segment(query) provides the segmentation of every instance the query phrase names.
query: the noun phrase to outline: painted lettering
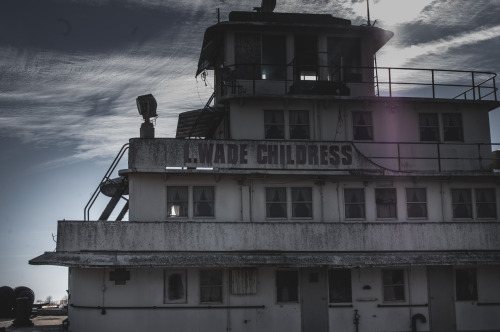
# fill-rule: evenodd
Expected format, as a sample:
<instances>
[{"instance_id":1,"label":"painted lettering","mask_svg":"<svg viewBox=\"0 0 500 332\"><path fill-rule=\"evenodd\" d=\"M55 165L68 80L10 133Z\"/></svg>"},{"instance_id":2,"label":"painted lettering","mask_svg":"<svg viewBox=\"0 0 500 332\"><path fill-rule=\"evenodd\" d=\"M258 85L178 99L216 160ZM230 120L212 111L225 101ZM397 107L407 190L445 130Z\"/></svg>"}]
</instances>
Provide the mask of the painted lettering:
<instances>
[{"instance_id":1,"label":"painted lettering","mask_svg":"<svg viewBox=\"0 0 500 332\"><path fill-rule=\"evenodd\" d=\"M263 155L266 153L267 153L267 146L262 144L258 144L257 147L257 163L260 164L267 164L267 155Z\"/></svg>"},{"instance_id":2,"label":"painted lettering","mask_svg":"<svg viewBox=\"0 0 500 332\"><path fill-rule=\"evenodd\" d=\"M304 145L296 145L296 161L298 165L302 165L306 164L307 160L306 146Z\"/></svg>"},{"instance_id":3,"label":"painted lettering","mask_svg":"<svg viewBox=\"0 0 500 332\"><path fill-rule=\"evenodd\" d=\"M267 149L268 151L268 158L267 163L270 164L278 164L279 162L279 146L275 145L268 145Z\"/></svg>"},{"instance_id":4,"label":"painted lettering","mask_svg":"<svg viewBox=\"0 0 500 332\"><path fill-rule=\"evenodd\" d=\"M328 146L324 145L320 145L319 150L319 156L320 164L323 165L327 165L328 163L327 157L328 155Z\"/></svg>"},{"instance_id":5,"label":"painted lettering","mask_svg":"<svg viewBox=\"0 0 500 332\"><path fill-rule=\"evenodd\" d=\"M247 144L240 144L240 149L239 154L240 164L248 164L247 155L248 153L247 148Z\"/></svg>"},{"instance_id":6,"label":"painted lettering","mask_svg":"<svg viewBox=\"0 0 500 332\"><path fill-rule=\"evenodd\" d=\"M339 164L340 160L340 158L339 153L340 149L338 145L333 145L329 147L329 152L331 157L330 157L329 161L331 165L336 166Z\"/></svg>"},{"instance_id":7,"label":"painted lettering","mask_svg":"<svg viewBox=\"0 0 500 332\"><path fill-rule=\"evenodd\" d=\"M189 150L190 152L189 148L190 146L188 142L187 141L184 145L184 163L189 163L191 162L191 158L189 156Z\"/></svg>"},{"instance_id":8,"label":"painted lettering","mask_svg":"<svg viewBox=\"0 0 500 332\"><path fill-rule=\"evenodd\" d=\"M309 145L308 148L308 164L311 165L318 165L318 147L314 145Z\"/></svg>"},{"instance_id":9,"label":"painted lettering","mask_svg":"<svg viewBox=\"0 0 500 332\"><path fill-rule=\"evenodd\" d=\"M207 144L199 143L198 145L198 149L199 159L200 163L205 164L211 165L212 158L213 152L214 144Z\"/></svg>"},{"instance_id":10,"label":"painted lettering","mask_svg":"<svg viewBox=\"0 0 500 332\"><path fill-rule=\"evenodd\" d=\"M343 155L342 162L343 165L352 165L352 146L350 145L344 145L341 150Z\"/></svg>"},{"instance_id":11,"label":"painted lettering","mask_svg":"<svg viewBox=\"0 0 500 332\"><path fill-rule=\"evenodd\" d=\"M287 145L286 148L286 164L291 165L292 165L296 162L292 159L292 147L291 145Z\"/></svg>"},{"instance_id":12,"label":"painted lettering","mask_svg":"<svg viewBox=\"0 0 500 332\"><path fill-rule=\"evenodd\" d=\"M227 147L227 162L233 164L237 164L238 162L238 145L234 144L228 144Z\"/></svg>"}]
</instances>

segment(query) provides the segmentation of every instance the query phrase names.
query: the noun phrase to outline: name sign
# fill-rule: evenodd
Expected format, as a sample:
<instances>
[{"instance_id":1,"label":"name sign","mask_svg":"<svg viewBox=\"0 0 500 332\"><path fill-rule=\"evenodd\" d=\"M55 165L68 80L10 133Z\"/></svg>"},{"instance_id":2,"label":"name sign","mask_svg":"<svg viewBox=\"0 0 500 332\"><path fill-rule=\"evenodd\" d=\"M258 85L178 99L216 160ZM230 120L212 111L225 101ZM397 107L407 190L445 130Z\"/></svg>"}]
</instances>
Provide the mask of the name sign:
<instances>
[{"instance_id":1,"label":"name sign","mask_svg":"<svg viewBox=\"0 0 500 332\"><path fill-rule=\"evenodd\" d=\"M251 141L207 140L161 139L130 139L129 168L152 169L170 167L207 167L243 169L269 169L310 170L371 169L378 168L365 157L349 142L287 141Z\"/></svg>"}]
</instances>

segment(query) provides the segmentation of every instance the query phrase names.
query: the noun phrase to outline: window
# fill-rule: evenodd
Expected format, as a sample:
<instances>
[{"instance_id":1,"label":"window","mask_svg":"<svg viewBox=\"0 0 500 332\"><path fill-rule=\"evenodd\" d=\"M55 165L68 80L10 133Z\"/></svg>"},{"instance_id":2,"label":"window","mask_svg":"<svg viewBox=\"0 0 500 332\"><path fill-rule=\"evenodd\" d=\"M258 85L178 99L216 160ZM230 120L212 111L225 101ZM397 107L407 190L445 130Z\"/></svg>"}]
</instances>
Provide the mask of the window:
<instances>
[{"instance_id":1,"label":"window","mask_svg":"<svg viewBox=\"0 0 500 332\"><path fill-rule=\"evenodd\" d=\"M258 79L282 80L286 78L286 39L284 35L263 35L255 33L237 33L235 36L235 51L236 73L237 78L253 80Z\"/></svg>"},{"instance_id":2,"label":"window","mask_svg":"<svg viewBox=\"0 0 500 332\"><path fill-rule=\"evenodd\" d=\"M334 81L353 82L362 82L362 77L360 68L361 64L361 42L359 38L355 38L329 37L327 40L327 53L328 51L327 59L330 72L330 80Z\"/></svg>"},{"instance_id":3,"label":"window","mask_svg":"<svg viewBox=\"0 0 500 332\"><path fill-rule=\"evenodd\" d=\"M244 268L242 269L236 269L231 271L231 294L238 295L257 294L257 270L254 268Z\"/></svg>"},{"instance_id":4,"label":"window","mask_svg":"<svg viewBox=\"0 0 500 332\"><path fill-rule=\"evenodd\" d=\"M456 301L477 301L478 298L477 287L476 269L458 269L455 271L456 279Z\"/></svg>"},{"instance_id":5,"label":"window","mask_svg":"<svg viewBox=\"0 0 500 332\"><path fill-rule=\"evenodd\" d=\"M214 187L210 186L199 186L197 187L193 187L193 195L194 217L214 217Z\"/></svg>"},{"instance_id":6,"label":"window","mask_svg":"<svg viewBox=\"0 0 500 332\"><path fill-rule=\"evenodd\" d=\"M427 207L426 188L406 188L407 214L408 218L427 218Z\"/></svg>"},{"instance_id":7,"label":"window","mask_svg":"<svg viewBox=\"0 0 500 332\"><path fill-rule=\"evenodd\" d=\"M168 186L167 189L167 217L188 217L188 186Z\"/></svg>"},{"instance_id":8,"label":"window","mask_svg":"<svg viewBox=\"0 0 500 332\"><path fill-rule=\"evenodd\" d=\"M280 110L265 110L264 115L265 139L284 139L284 111Z\"/></svg>"},{"instance_id":9,"label":"window","mask_svg":"<svg viewBox=\"0 0 500 332\"><path fill-rule=\"evenodd\" d=\"M280 271L276 271L276 280L277 298L277 302L298 302L298 271L294 270L293 271L287 270Z\"/></svg>"},{"instance_id":10,"label":"window","mask_svg":"<svg viewBox=\"0 0 500 332\"><path fill-rule=\"evenodd\" d=\"M292 195L292 218L312 218L312 189L308 187L302 187L300 188L296 187L291 189Z\"/></svg>"},{"instance_id":11,"label":"window","mask_svg":"<svg viewBox=\"0 0 500 332\"><path fill-rule=\"evenodd\" d=\"M290 139L310 139L309 130L309 111L291 110L289 113L289 135Z\"/></svg>"},{"instance_id":12,"label":"window","mask_svg":"<svg viewBox=\"0 0 500 332\"><path fill-rule=\"evenodd\" d=\"M222 303L222 270L200 270L200 302L205 303Z\"/></svg>"},{"instance_id":13,"label":"window","mask_svg":"<svg viewBox=\"0 0 500 332\"><path fill-rule=\"evenodd\" d=\"M286 193L286 188L281 187L279 188L266 188L266 218L287 218Z\"/></svg>"},{"instance_id":14,"label":"window","mask_svg":"<svg viewBox=\"0 0 500 332\"><path fill-rule=\"evenodd\" d=\"M463 130L462 115L459 113L443 113L442 115L443 127L444 141L463 141Z\"/></svg>"},{"instance_id":15,"label":"window","mask_svg":"<svg viewBox=\"0 0 500 332\"><path fill-rule=\"evenodd\" d=\"M437 113L419 113L420 139L422 141L440 141L439 132L439 121Z\"/></svg>"},{"instance_id":16,"label":"window","mask_svg":"<svg viewBox=\"0 0 500 332\"><path fill-rule=\"evenodd\" d=\"M345 219L365 219L365 205L364 188L344 188L345 214Z\"/></svg>"},{"instance_id":17,"label":"window","mask_svg":"<svg viewBox=\"0 0 500 332\"><path fill-rule=\"evenodd\" d=\"M388 302L397 301L405 301L405 296L404 269L389 269L387 270L383 270L383 297L384 301Z\"/></svg>"},{"instance_id":18,"label":"window","mask_svg":"<svg viewBox=\"0 0 500 332\"><path fill-rule=\"evenodd\" d=\"M452 214L454 219L472 219L472 204L471 189L451 189L452 203Z\"/></svg>"},{"instance_id":19,"label":"window","mask_svg":"<svg viewBox=\"0 0 500 332\"><path fill-rule=\"evenodd\" d=\"M397 217L397 211L396 207L397 205L396 188L386 188L382 189L378 187L375 191L377 218L396 219Z\"/></svg>"},{"instance_id":20,"label":"window","mask_svg":"<svg viewBox=\"0 0 500 332\"><path fill-rule=\"evenodd\" d=\"M477 218L483 218L492 219L496 218L497 214L496 207L496 194L494 188L483 188L479 189L475 189L476 209L476 214Z\"/></svg>"},{"instance_id":21,"label":"window","mask_svg":"<svg viewBox=\"0 0 500 332\"><path fill-rule=\"evenodd\" d=\"M328 275L329 285L329 303L341 303L352 302L351 272L349 269L338 269L334 270L330 270Z\"/></svg>"},{"instance_id":22,"label":"window","mask_svg":"<svg viewBox=\"0 0 500 332\"><path fill-rule=\"evenodd\" d=\"M187 285L186 270L166 270L164 273L164 303L187 303Z\"/></svg>"},{"instance_id":23,"label":"window","mask_svg":"<svg viewBox=\"0 0 500 332\"><path fill-rule=\"evenodd\" d=\"M372 112L360 111L358 112L353 112L353 136L354 140L373 140L373 131Z\"/></svg>"}]
</instances>

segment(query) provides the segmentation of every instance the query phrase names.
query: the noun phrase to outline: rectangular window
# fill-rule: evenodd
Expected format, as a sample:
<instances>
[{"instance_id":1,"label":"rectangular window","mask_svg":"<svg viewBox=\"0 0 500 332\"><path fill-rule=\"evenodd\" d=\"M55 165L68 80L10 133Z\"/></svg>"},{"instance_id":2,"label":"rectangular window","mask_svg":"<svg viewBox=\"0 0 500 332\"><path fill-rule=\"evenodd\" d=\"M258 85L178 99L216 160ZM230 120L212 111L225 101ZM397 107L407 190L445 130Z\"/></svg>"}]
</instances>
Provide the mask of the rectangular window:
<instances>
[{"instance_id":1,"label":"rectangular window","mask_svg":"<svg viewBox=\"0 0 500 332\"><path fill-rule=\"evenodd\" d=\"M283 80L286 76L286 39L284 35L262 35L262 69L261 78L269 80Z\"/></svg>"},{"instance_id":2,"label":"rectangular window","mask_svg":"<svg viewBox=\"0 0 500 332\"><path fill-rule=\"evenodd\" d=\"M419 116L420 138L420 141L440 141L439 134L439 121L437 113L420 113Z\"/></svg>"},{"instance_id":3,"label":"rectangular window","mask_svg":"<svg viewBox=\"0 0 500 332\"><path fill-rule=\"evenodd\" d=\"M254 268L245 268L241 269L236 269L231 271L231 294L237 295L241 295L256 294L257 292L257 270Z\"/></svg>"},{"instance_id":4,"label":"rectangular window","mask_svg":"<svg viewBox=\"0 0 500 332\"><path fill-rule=\"evenodd\" d=\"M477 301L478 298L477 287L476 269L458 269L455 271L456 279L456 301Z\"/></svg>"},{"instance_id":5,"label":"rectangular window","mask_svg":"<svg viewBox=\"0 0 500 332\"><path fill-rule=\"evenodd\" d=\"M284 270L280 271L276 271L276 280L277 298L277 302L298 302L298 271L294 270L293 271L289 270Z\"/></svg>"},{"instance_id":6,"label":"rectangular window","mask_svg":"<svg viewBox=\"0 0 500 332\"><path fill-rule=\"evenodd\" d=\"M454 219L472 219L472 204L471 189L451 189L452 203L452 214Z\"/></svg>"},{"instance_id":7,"label":"rectangular window","mask_svg":"<svg viewBox=\"0 0 500 332\"><path fill-rule=\"evenodd\" d=\"M235 47L236 77L240 79L247 79L251 80L256 79L260 79L261 73L261 38L260 34L252 33L237 33L235 36Z\"/></svg>"},{"instance_id":8,"label":"rectangular window","mask_svg":"<svg viewBox=\"0 0 500 332\"><path fill-rule=\"evenodd\" d=\"M383 270L383 298L385 302L401 301L405 301L405 292L404 273L403 269L389 269L387 270Z\"/></svg>"},{"instance_id":9,"label":"rectangular window","mask_svg":"<svg viewBox=\"0 0 500 332\"><path fill-rule=\"evenodd\" d=\"M264 119L265 139L284 139L284 110L264 110Z\"/></svg>"},{"instance_id":10,"label":"rectangular window","mask_svg":"<svg viewBox=\"0 0 500 332\"><path fill-rule=\"evenodd\" d=\"M494 219L497 217L496 198L496 193L494 188L483 188L479 189L475 189L476 210L476 214L477 218Z\"/></svg>"},{"instance_id":11,"label":"rectangular window","mask_svg":"<svg viewBox=\"0 0 500 332\"><path fill-rule=\"evenodd\" d=\"M337 269L333 270L330 270L328 275L329 285L329 303L347 303L352 302L351 270L347 269Z\"/></svg>"},{"instance_id":12,"label":"rectangular window","mask_svg":"<svg viewBox=\"0 0 500 332\"><path fill-rule=\"evenodd\" d=\"M407 213L408 218L420 218L424 219L427 218L427 207L426 188L406 188Z\"/></svg>"},{"instance_id":13,"label":"rectangular window","mask_svg":"<svg viewBox=\"0 0 500 332\"><path fill-rule=\"evenodd\" d=\"M364 188L344 188L345 214L345 219L365 219L365 205Z\"/></svg>"},{"instance_id":14,"label":"rectangular window","mask_svg":"<svg viewBox=\"0 0 500 332\"><path fill-rule=\"evenodd\" d=\"M444 141L463 141L464 139L463 134L463 130L462 115L459 113L443 113L442 116Z\"/></svg>"},{"instance_id":15,"label":"rectangular window","mask_svg":"<svg viewBox=\"0 0 500 332\"><path fill-rule=\"evenodd\" d=\"M352 112L353 118L353 136L354 140L373 140L373 130L372 113L365 111Z\"/></svg>"},{"instance_id":16,"label":"rectangular window","mask_svg":"<svg viewBox=\"0 0 500 332\"><path fill-rule=\"evenodd\" d=\"M167 217L188 217L188 186L168 186L167 189Z\"/></svg>"},{"instance_id":17,"label":"rectangular window","mask_svg":"<svg viewBox=\"0 0 500 332\"><path fill-rule=\"evenodd\" d=\"M377 214L377 218L393 219L397 219L397 203L396 188L376 188L375 191L376 206Z\"/></svg>"},{"instance_id":18,"label":"rectangular window","mask_svg":"<svg viewBox=\"0 0 500 332\"><path fill-rule=\"evenodd\" d=\"M309 124L309 111L290 110L289 113L289 135L290 139L310 139Z\"/></svg>"},{"instance_id":19,"label":"rectangular window","mask_svg":"<svg viewBox=\"0 0 500 332\"><path fill-rule=\"evenodd\" d=\"M222 270L200 270L200 302L205 303L222 303Z\"/></svg>"},{"instance_id":20,"label":"rectangular window","mask_svg":"<svg viewBox=\"0 0 500 332\"><path fill-rule=\"evenodd\" d=\"M193 189L193 197L194 217L214 217L214 186L194 186Z\"/></svg>"},{"instance_id":21,"label":"rectangular window","mask_svg":"<svg viewBox=\"0 0 500 332\"><path fill-rule=\"evenodd\" d=\"M266 188L266 218L287 218L287 209L286 188L282 187L274 188Z\"/></svg>"},{"instance_id":22,"label":"rectangular window","mask_svg":"<svg viewBox=\"0 0 500 332\"><path fill-rule=\"evenodd\" d=\"M312 218L312 188L308 187L302 187L300 188L296 187L291 189L292 199L292 218Z\"/></svg>"},{"instance_id":23,"label":"rectangular window","mask_svg":"<svg viewBox=\"0 0 500 332\"><path fill-rule=\"evenodd\" d=\"M187 283L186 270L165 270L164 273L164 303L187 303Z\"/></svg>"}]
</instances>

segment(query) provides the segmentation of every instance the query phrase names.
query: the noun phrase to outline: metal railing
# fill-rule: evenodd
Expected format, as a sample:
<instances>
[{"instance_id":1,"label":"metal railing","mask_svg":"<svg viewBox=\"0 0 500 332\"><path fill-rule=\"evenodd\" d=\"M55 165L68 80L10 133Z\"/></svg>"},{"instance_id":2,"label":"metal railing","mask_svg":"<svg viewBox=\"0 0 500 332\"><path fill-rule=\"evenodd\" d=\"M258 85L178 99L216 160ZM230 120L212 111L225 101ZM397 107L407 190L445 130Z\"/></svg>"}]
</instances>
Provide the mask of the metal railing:
<instances>
[{"instance_id":1,"label":"metal railing","mask_svg":"<svg viewBox=\"0 0 500 332\"><path fill-rule=\"evenodd\" d=\"M86 221L90 220L89 216L90 214L90 210L95 202L100 193L100 189L102 184L106 182L111 180L110 177L116 168L124 154L129 148L129 143L125 143L121 148L117 155L110 166L99 184L89 200L84 209L84 220Z\"/></svg>"},{"instance_id":2,"label":"metal railing","mask_svg":"<svg viewBox=\"0 0 500 332\"><path fill-rule=\"evenodd\" d=\"M223 78L221 95L269 93L298 94L297 85L306 84L312 87L321 87L321 94L342 94L339 88L352 86L352 84L362 84L372 87L366 95L394 97L422 97L452 99L479 100L491 100L498 101L496 82L496 74L490 72L437 69L427 69L396 67L362 67L330 65L326 66L316 65L300 65L292 62L288 64L261 64L257 63L229 65L223 68L221 73ZM274 89L259 89L259 86L266 82L274 82Z\"/></svg>"},{"instance_id":3,"label":"metal railing","mask_svg":"<svg viewBox=\"0 0 500 332\"><path fill-rule=\"evenodd\" d=\"M439 172L470 171L491 171L496 169L500 169L500 153L491 150L495 148L500 150L500 143L476 143L448 142L444 143L438 142L353 142L353 144L365 157L377 165L392 171L435 171ZM423 151L418 152L411 150L419 148ZM392 160L396 162L396 167L393 166ZM432 167L428 167L429 163ZM421 161L422 165L418 164Z\"/></svg>"}]
</instances>

